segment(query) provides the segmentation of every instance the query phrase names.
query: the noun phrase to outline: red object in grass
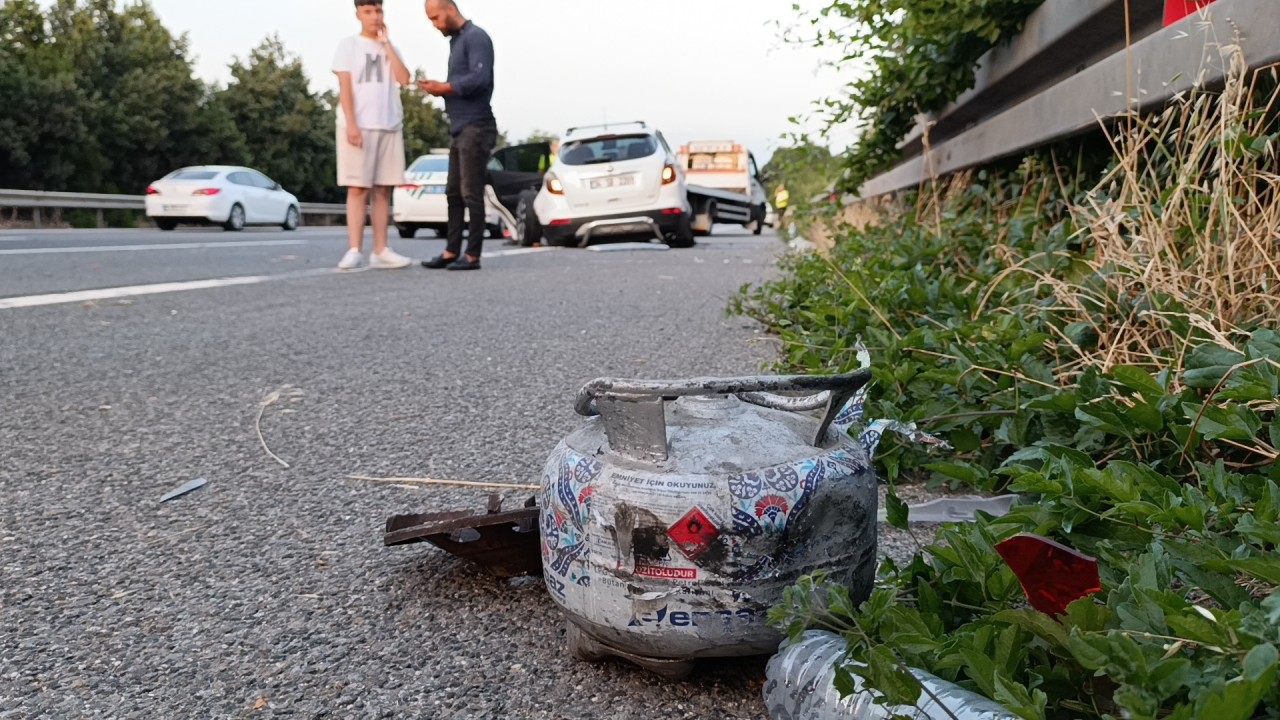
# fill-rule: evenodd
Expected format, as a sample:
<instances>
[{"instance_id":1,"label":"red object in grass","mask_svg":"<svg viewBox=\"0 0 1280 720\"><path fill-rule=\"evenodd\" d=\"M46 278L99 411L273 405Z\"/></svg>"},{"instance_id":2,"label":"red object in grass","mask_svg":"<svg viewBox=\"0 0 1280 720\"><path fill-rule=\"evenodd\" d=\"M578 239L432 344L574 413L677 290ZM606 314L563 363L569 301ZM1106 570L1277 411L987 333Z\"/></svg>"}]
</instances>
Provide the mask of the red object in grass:
<instances>
[{"instance_id":1,"label":"red object in grass","mask_svg":"<svg viewBox=\"0 0 1280 720\"><path fill-rule=\"evenodd\" d=\"M1100 591L1101 587L1096 560L1046 538L1029 535L1020 535L999 543L996 549L1018 578L1032 607L1048 615L1064 615L1071 603Z\"/></svg>"},{"instance_id":2,"label":"red object in grass","mask_svg":"<svg viewBox=\"0 0 1280 720\"><path fill-rule=\"evenodd\" d=\"M1198 11L1200 9L1210 4L1215 0L1166 0L1165 7L1164 26L1167 27Z\"/></svg>"}]
</instances>

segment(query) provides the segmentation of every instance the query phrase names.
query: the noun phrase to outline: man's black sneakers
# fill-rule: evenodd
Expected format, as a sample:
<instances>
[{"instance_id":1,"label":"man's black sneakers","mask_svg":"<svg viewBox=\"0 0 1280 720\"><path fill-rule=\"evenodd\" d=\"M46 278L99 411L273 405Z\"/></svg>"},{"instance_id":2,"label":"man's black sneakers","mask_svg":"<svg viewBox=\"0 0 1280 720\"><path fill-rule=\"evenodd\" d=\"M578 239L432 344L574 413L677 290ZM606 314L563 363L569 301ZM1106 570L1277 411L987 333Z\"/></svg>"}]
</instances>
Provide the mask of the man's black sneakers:
<instances>
[{"instance_id":1,"label":"man's black sneakers","mask_svg":"<svg viewBox=\"0 0 1280 720\"><path fill-rule=\"evenodd\" d=\"M424 268L433 269L442 269L448 267L458 259L456 258L445 258L443 254L429 260L425 260L420 263Z\"/></svg>"}]
</instances>

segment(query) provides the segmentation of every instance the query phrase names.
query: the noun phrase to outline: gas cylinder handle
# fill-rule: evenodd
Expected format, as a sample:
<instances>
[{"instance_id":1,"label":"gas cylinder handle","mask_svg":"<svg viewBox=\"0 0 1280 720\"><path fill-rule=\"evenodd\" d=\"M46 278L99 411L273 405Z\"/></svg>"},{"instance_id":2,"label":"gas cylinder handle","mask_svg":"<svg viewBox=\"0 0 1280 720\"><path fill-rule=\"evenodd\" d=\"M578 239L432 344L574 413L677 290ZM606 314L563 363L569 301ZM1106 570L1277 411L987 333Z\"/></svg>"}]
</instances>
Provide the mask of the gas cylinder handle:
<instances>
[{"instance_id":1,"label":"gas cylinder handle","mask_svg":"<svg viewBox=\"0 0 1280 720\"><path fill-rule=\"evenodd\" d=\"M734 395L747 402L780 410L798 411L826 408L813 442L814 446L821 445L832 423L848 401L872 379L870 370L862 369L848 374L825 376L755 376L731 378L695 378L683 380L646 380L599 378L585 385L576 398L575 409L578 414L589 417L601 414L601 400L606 406L620 408L629 406L637 410L643 405L660 410L662 401L687 396ZM648 436L644 443L644 456L665 458L665 423L659 432L657 427L644 434ZM612 422L606 417L606 432L612 426L611 444L616 445L612 436L637 426L634 422ZM821 393L810 397L784 397L772 393L807 391Z\"/></svg>"},{"instance_id":2,"label":"gas cylinder handle","mask_svg":"<svg viewBox=\"0 0 1280 720\"><path fill-rule=\"evenodd\" d=\"M763 407L790 412L803 412L821 409L829 404L831 391L824 391L814 395L796 396L786 396L763 392L751 392L737 393L736 395L740 400Z\"/></svg>"}]
</instances>

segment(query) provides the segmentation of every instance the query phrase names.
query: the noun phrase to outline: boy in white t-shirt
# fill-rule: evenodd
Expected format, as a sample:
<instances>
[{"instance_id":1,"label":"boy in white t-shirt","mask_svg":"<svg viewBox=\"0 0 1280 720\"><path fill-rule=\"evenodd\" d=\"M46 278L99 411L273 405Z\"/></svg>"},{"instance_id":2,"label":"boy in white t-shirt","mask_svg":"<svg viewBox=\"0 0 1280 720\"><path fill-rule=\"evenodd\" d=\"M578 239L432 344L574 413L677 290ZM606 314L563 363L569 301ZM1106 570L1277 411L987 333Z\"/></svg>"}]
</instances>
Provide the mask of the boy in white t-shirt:
<instances>
[{"instance_id":1,"label":"boy in white t-shirt","mask_svg":"<svg viewBox=\"0 0 1280 720\"><path fill-rule=\"evenodd\" d=\"M405 167L403 128L403 111L399 87L411 83L410 73L389 39L381 0L355 0L356 15L361 24L361 34L344 39L338 47L332 68L340 82L340 106L337 113L337 175L339 185L347 187L347 220L350 248L339 264L340 269L355 269L363 263L362 248L366 208L372 193L371 219L374 233L374 246L370 261L372 268L387 269L407 267L411 261L388 248L389 205L393 187L403 182Z\"/></svg>"}]
</instances>

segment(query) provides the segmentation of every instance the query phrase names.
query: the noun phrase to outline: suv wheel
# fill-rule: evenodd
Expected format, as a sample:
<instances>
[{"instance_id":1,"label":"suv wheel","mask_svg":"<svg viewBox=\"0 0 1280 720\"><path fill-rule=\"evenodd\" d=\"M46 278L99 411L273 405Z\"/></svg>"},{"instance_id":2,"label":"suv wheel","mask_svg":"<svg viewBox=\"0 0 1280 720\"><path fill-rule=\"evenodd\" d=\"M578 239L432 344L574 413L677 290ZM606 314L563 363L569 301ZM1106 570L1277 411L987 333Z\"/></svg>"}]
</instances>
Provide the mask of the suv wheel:
<instances>
[{"instance_id":1,"label":"suv wheel","mask_svg":"<svg viewBox=\"0 0 1280 720\"><path fill-rule=\"evenodd\" d=\"M542 227L537 217L533 207L536 191L526 190L520 194L517 206L516 218L517 222L517 229L521 246L528 247L542 243Z\"/></svg>"},{"instance_id":2,"label":"suv wheel","mask_svg":"<svg viewBox=\"0 0 1280 720\"><path fill-rule=\"evenodd\" d=\"M682 249L693 247L696 243L692 226L691 218L685 216L679 223L675 231L667 235L666 243L669 247Z\"/></svg>"}]
</instances>

